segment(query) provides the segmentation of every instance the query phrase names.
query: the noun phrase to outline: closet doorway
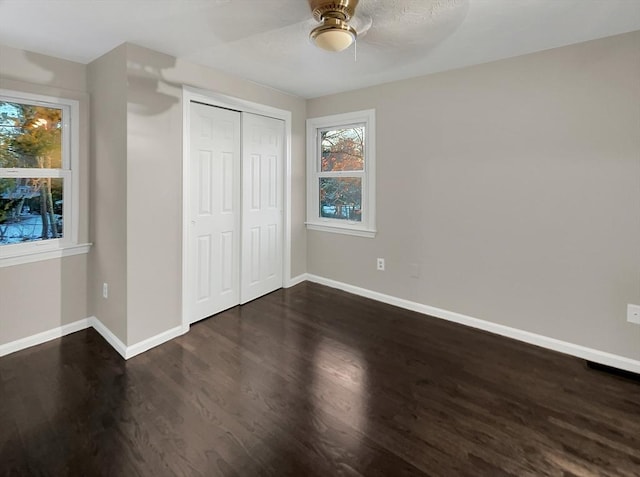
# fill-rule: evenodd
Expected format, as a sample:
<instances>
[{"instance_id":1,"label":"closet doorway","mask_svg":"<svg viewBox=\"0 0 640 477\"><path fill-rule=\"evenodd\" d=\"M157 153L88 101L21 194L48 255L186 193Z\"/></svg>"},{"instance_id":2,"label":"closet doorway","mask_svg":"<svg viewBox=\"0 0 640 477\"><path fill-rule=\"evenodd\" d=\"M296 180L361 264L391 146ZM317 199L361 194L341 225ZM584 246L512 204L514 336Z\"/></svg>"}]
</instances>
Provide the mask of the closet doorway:
<instances>
[{"instance_id":1,"label":"closet doorway","mask_svg":"<svg viewBox=\"0 0 640 477\"><path fill-rule=\"evenodd\" d=\"M286 147L285 120L189 99L185 139L189 143L185 149L185 186L184 197L185 229L183 249L183 308L187 325L283 287L284 227L284 171Z\"/></svg>"}]
</instances>

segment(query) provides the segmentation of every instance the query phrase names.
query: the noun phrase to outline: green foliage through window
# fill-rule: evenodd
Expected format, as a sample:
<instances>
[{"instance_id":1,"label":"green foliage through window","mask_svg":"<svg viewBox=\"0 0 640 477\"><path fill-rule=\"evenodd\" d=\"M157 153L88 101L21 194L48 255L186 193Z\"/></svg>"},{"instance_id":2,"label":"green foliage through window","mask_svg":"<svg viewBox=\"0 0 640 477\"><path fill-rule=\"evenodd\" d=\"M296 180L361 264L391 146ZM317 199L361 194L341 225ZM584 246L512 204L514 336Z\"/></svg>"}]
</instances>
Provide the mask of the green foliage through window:
<instances>
[{"instance_id":1,"label":"green foliage through window","mask_svg":"<svg viewBox=\"0 0 640 477\"><path fill-rule=\"evenodd\" d=\"M347 128L322 131L321 136L321 172L336 171L362 171L364 168L364 151L365 131L364 126L356 126Z\"/></svg>"},{"instance_id":2,"label":"green foliage through window","mask_svg":"<svg viewBox=\"0 0 640 477\"><path fill-rule=\"evenodd\" d=\"M358 222L362 220L362 178L359 174L365 169L365 125L356 125L347 127L326 129L320 132L320 173L325 176L319 178L319 217Z\"/></svg>"},{"instance_id":3,"label":"green foliage through window","mask_svg":"<svg viewBox=\"0 0 640 477\"><path fill-rule=\"evenodd\" d=\"M63 109L14 102L0 101L0 245L58 238L63 236L63 197L64 179L59 176L58 171L63 168L62 151L62 129ZM40 171L37 175L32 172Z\"/></svg>"},{"instance_id":4,"label":"green foliage through window","mask_svg":"<svg viewBox=\"0 0 640 477\"><path fill-rule=\"evenodd\" d=\"M307 147L307 229L372 238L376 235L376 193L375 110L370 109L307 119L306 129Z\"/></svg>"}]
</instances>

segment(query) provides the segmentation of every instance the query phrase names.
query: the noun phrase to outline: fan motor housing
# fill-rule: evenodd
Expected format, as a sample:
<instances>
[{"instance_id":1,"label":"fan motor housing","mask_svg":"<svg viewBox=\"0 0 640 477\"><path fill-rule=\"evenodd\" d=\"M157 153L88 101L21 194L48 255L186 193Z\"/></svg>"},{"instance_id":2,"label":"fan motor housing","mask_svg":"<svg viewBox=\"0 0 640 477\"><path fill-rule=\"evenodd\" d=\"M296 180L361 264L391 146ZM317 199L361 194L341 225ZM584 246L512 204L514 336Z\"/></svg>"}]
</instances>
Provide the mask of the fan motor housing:
<instances>
[{"instance_id":1,"label":"fan motor housing","mask_svg":"<svg viewBox=\"0 0 640 477\"><path fill-rule=\"evenodd\" d=\"M354 14L359 0L309 0L309 4L314 17L317 21L321 21L326 18L335 18L343 21L348 22Z\"/></svg>"}]
</instances>

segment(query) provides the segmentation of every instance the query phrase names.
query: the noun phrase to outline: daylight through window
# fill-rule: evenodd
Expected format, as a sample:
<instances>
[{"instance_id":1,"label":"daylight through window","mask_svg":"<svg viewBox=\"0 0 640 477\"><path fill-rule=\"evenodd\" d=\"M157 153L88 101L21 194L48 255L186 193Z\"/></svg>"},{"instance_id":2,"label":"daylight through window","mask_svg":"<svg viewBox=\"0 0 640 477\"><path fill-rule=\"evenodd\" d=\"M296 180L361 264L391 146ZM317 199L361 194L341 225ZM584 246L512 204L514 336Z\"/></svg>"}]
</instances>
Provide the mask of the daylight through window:
<instances>
[{"instance_id":1,"label":"daylight through window","mask_svg":"<svg viewBox=\"0 0 640 477\"><path fill-rule=\"evenodd\" d=\"M72 218L70 208L72 177L69 122L72 109L71 104L65 104L54 100L50 101L2 94L0 98L0 257L18 255L29 251L29 247L47 242L53 247L59 248L71 242L69 227Z\"/></svg>"},{"instance_id":2,"label":"daylight through window","mask_svg":"<svg viewBox=\"0 0 640 477\"><path fill-rule=\"evenodd\" d=\"M364 124L351 127L321 131L320 140L321 158L319 180L319 189L320 217L360 222L362 209L362 179L361 175L364 170L365 159L364 155L365 129ZM354 174L348 176L344 174Z\"/></svg>"},{"instance_id":3,"label":"daylight through window","mask_svg":"<svg viewBox=\"0 0 640 477\"><path fill-rule=\"evenodd\" d=\"M375 167L373 142L374 128L374 111L363 112L310 119L307 124L309 166L308 171L308 213L307 226L312 229L366 236L371 236L375 233L374 222L375 212L374 207L375 201L374 192L375 178L374 173Z\"/></svg>"}]
</instances>

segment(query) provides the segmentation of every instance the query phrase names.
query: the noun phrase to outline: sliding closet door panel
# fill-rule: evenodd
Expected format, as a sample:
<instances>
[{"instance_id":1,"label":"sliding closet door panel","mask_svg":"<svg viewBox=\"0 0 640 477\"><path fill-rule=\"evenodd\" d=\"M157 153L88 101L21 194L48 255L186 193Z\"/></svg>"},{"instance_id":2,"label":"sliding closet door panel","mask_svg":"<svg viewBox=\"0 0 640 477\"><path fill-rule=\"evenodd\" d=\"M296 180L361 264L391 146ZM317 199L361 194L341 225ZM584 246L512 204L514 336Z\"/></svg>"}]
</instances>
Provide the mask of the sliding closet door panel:
<instances>
[{"instance_id":1,"label":"sliding closet door panel","mask_svg":"<svg viewBox=\"0 0 640 477\"><path fill-rule=\"evenodd\" d=\"M187 266L189 277L190 322L195 322L238 304L240 297L240 236L241 198L240 194L241 134L240 113L192 102L190 117L190 175L191 179L188 260Z\"/></svg>"},{"instance_id":2,"label":"sliding closet door panel","mask_svg":"<svg viewBox=\"0 0 640 477\"><path fill-rule=\"evenodd\" d=\"M241 303L245 303L258 297L282 287L283 211L283 169L284 147L284 121L247 113L242 113L242 124L243 149L242 156L242 220L241 275Z\"/></svg>"}]
</instances>

